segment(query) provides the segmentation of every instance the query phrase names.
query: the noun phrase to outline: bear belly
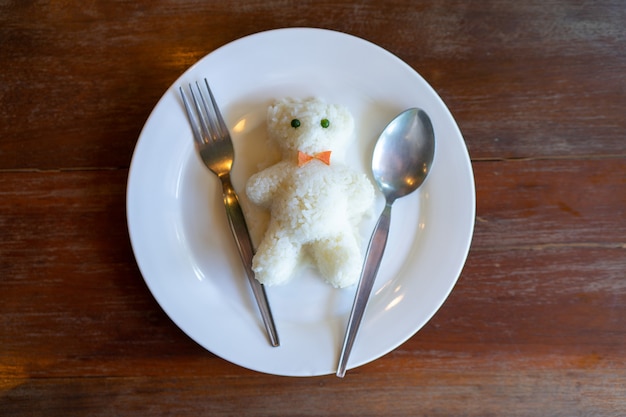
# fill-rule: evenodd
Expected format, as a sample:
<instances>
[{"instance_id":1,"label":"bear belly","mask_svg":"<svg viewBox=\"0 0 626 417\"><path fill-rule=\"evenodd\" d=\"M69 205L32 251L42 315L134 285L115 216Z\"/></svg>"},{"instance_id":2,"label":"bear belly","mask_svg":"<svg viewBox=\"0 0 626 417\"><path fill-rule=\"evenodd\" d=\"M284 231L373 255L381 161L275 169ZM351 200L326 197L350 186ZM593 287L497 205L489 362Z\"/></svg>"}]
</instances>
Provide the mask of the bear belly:
<instances>
[{"instance_id":1,"label":"bear belly","mask_svg":"<svg viewBox=\"0 0 626 417\"><path fill-rule=\"evenodd\" d=\"M285 185L272 210L272 217L284 230L288 230L298 241L305 242L324 238L341 233L349 224L347 205L347 199L341 178L337 178L337 173L330 167L315 161L302 168L297 169Z\"/></svg>"}]
</instances>

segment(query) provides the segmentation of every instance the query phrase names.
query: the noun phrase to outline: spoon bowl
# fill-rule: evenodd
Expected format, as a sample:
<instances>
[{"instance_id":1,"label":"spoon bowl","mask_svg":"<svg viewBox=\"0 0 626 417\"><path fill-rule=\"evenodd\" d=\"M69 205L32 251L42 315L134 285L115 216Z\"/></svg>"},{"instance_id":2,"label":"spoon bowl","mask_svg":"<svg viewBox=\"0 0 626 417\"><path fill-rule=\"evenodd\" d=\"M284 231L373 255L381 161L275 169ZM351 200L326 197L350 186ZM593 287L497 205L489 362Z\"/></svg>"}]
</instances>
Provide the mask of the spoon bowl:
<instances>
[{"instance_id":1,"label":"spoon bowl","mask_svg":"<svg viewBox=\"0 0 626 417\"><path fill-rule=\"evenodd\" d=\"M395 200L411 193L421 186L430 171L435 151L435 138L431 120L422 109L412 108L401 113L388 124L381 134L374 149L372 161L372 172L378 187L385 197L385 206L373 231L365 257L364 265L357 288L354 302L348 323L337 370L337 377L344 377L348 361L384 252L389 231L392 206Z\"/></svg>"},{"instance_id":2,"label":"spoon bowl","mask_svg":"<svg viewBox=\"0 0 626 417\"><path fill-rule=\"evenodd\" d=\"M434 157L435 144L433 128L428 115L421 109L412 108L403 112L390 122L379 137L373 153L372 164L373 175L379 188L385 196L386 200L391 202L416 190L424 181L428 173Z\"/></svg>"}]
</instances>

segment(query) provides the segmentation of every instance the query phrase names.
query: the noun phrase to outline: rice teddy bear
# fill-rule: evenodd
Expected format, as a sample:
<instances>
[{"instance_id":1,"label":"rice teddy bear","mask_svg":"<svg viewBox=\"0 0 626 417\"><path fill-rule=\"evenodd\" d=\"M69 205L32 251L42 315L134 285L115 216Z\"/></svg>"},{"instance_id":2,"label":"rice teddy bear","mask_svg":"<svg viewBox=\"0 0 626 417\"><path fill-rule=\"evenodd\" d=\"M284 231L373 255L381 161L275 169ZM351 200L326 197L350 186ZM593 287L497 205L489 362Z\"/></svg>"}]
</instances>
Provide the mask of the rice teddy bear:
<instances>
[{"instance_id":1,"label":"rice teddy bear","mask_svg":"<svg viewBox=\"0 0 626 417\"><path fill-rule=\"evenodd\" d=\"M270 218L267 229L253 259L253 269L259 281L267 286L287 283L291 278L295 269L303 258L311 260L326 281L337 288L347 287L358 281L363 261L358 225L365 214L371 211L374 200L374 188L365 174L356 172L336 159L342 154L352 138L354 127L354 120L348 109L342 106L328 104L316 97L302 100L287 98L276 102L268 108L267 119L268 139L279 146L283 158L277 163L251 176L246 185L246 194L252 203L269 210Z\"/></svg>"}]
</instances>

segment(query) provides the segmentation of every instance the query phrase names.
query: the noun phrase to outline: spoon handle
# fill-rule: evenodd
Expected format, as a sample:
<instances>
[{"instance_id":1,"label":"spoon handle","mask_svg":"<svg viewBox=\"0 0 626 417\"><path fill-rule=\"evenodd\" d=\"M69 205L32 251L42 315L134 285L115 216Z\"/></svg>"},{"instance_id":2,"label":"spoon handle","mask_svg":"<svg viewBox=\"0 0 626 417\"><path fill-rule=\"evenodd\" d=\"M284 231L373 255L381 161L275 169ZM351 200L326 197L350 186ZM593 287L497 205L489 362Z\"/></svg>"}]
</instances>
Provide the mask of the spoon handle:
<instances>
[{"instance_id":1,"label":"spoon handle","mask_svg":"<svg viewBox=\"0 0 626 417\"><path fill-rule=\"evenodd\" d=\"M392 202L386 202L385 207L378 220L371 237L366 254L363 268L357 288L354 302L348 322L336 375L341 378L345 376L348 361L369 297L383 256L387 241L389 231Z\"/></svg>"}]
</instances>

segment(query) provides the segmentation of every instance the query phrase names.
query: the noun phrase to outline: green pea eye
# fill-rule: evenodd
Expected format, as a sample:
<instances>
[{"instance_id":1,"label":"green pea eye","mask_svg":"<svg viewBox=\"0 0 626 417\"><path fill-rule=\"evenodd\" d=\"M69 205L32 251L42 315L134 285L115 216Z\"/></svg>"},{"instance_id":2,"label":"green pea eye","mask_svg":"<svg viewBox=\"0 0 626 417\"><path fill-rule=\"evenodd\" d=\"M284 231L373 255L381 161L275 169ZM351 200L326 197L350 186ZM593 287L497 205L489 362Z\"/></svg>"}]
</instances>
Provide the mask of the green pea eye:
<instances>
[{"instance_id":1,"label":"green pea eye","mask_svg":"<svg viewBox=\"0 0 626 417\"><path fill-rule=\"evenodd\" d=\"M301 123L298 119L293 119L291 122L291 127L296 128L300 127Z\"/></svg>"},{"instance_id":2,"label":"green pea eye","mask_svg":"<svg viewBox=\"0 0 626 417\"><path fill-rule=\"evenodd\" d=\"M328 128L330 124L329 120L325 118L326 119L322 119L320 125L321 123L322 128Z\"/></svg>"}]
</instances>

